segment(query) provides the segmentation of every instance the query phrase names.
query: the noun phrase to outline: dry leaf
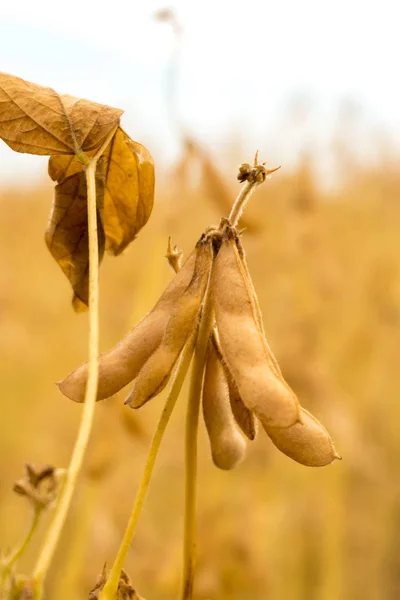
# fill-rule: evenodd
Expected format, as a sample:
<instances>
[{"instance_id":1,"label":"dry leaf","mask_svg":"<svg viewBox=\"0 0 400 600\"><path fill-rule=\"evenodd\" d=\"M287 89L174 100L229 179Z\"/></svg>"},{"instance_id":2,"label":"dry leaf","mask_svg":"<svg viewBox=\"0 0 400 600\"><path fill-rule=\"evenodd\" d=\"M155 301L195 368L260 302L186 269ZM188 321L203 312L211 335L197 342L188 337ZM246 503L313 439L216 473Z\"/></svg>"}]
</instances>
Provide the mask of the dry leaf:
<instances>
[{"instance_id":1,"label":"dry leaf","mask_svg":"<svg viewBox=\"0 0 400 600\"><path fill-rule=\"evenodd\" d=\"M104 229L106 237L106 249L116 255L123 251L149 219L153 207L155 178L154 177L154 165L150 154L143 145L133 140L119 127L110 144L103 155L104 161L100 163L105 182L104 189Z\"/></svg>"},{"instance_id":2,"label":"dry leaf","mask_svg":"<svg viewBox=\"0 0 400 600\"><path fill-rule=\"evenodd\" d=\"M99 147L111 130L118 124L123 111L119 109L66 95L60 95L52 89L35 84L5 73L0 73L0 136L14 151L41 155L74 154L80 151L87 151Z\"/></svg>"},{"instance_id":3,"label":"dry leaf","mask_svg":"<svg viewBox=\"0 0 400 600\"><path fill-rule=\"evenodd\" d=\"M49 176L58 183L50 220L45 237L49 250L71 282L74 292L73 305L76 311L85 310L88 303L88 266L87 195L84 168L77 156L84 152L88 158L92 157L107 137L119 123L122 110L66 95L60 95L53 90L4 73L0 73L0 136L14 151L43 155L51 155L49 162ZM122 252L148 220L152 210L154 194L154 168L150 153L141 145L133 140L119 127L98 162L96 176L99 246L99 258L102 259L105 246L114 256Z\"/></svg>"},{"instance_id":4,"label":"dry leaf","mask_svg":"<svg viewBox=\"0 0 400 600\"><path fill-rule=\"evenodd\" d=\"M102 252L105 248L115 255L121 253L146 223L152 211L154 194L154 165L149 152L140 144L133 140L119 127L109 145L99 160L96 173L99 232L103 236L99 248ZM84 167L75 156L67 155L50 157L48 170L51 178L57 182L55 204L46 234L46 242L52 254L70 280L76 295L73 302L74 309L78 311L85 310L87 303L88 251L87 240L81 243L76 254L73 250L76 246L75 237L71 241L66 234L72 223L75 234L78 221L82 229L87 226L87 218L83 219L83 210L86 210L86 186L83 181L84 177ZM65 227L60 221L67 208L69 221ZM78 211L75 222L71 212ZM54 219L62 231L55 228ZM58 236L57 240L52 239L56 231ZM89 158L94 151L87 153Z\"/></svg>"},{"instance_id":5,"label":"dry leaf","mask_svg":"<svg viewBox=\"0 0 400 600\"><path fill-rule=\"evenodd\" d=\"M49 222L45 235L45 240L50 252L70 281L74 292L74 298L73 303L75 310L82 310L88 303L88 282L89 266L88 243L87 204L87 195L85 175L83 171L69 176L55 187L55 197ZM98 228L99 260L104 256L105 238L102 223L99 212L101 208L104 193L101 179L97 178Z\"/></svg>"},{"instance_id":6,"label":"dry leaf","mask_svg":"<svg viewBox=\"0 0 400 600\"><path fill-rule=\"evenodd\" d=\"M121 253L146 223L152 211L154 194L154 165L150 154L145 147L131 139L122 129L119 128L98 163L97 176L103 180L102 218L104 231L106 239L106 249L115 255ZM52 179L60 183L66 178L76 173L83 171L83 166L75 156L52 156L49 161L49 174Z\"/></svg>"},{"instance_id":7,"label":"dry leaf","mask_svg":"<svg viewBox=\"0 0 400 600\"><path fill-rule=\"evenodd\" d=\"M337 459L342 460L336 451L332 440L329 434L320 422L310 413L305 409L301 407L301 421L289 428L285 429L270 427L263 424L265 430L276 447L282 452L294 460L306 466L317 467L325 466Z\"/></svg>"}]
</instances>

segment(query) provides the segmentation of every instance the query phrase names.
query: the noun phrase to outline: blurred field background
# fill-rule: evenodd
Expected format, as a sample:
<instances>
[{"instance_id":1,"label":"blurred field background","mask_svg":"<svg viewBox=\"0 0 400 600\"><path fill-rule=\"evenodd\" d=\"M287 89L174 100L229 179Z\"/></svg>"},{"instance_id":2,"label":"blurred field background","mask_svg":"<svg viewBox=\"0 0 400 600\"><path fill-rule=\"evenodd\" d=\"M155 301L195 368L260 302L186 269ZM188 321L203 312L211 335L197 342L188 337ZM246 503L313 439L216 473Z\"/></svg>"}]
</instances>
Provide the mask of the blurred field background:
<instances>
[{"instance_id":1,"label":"blurred field background","mask_svg":"<svg viewBox=\"0 0 400 600\"><path fill-rule=\"evenodd\" d=\"M202 424L200 440L198 599L350 599L394 599L400 597L399 394L398 346L400 337L400 205L398 201L400 171L384 157L376 169L355 168L340 189L331 195L320 190L313 179L309 157L293 173L280 172L255 193L247 213L250 229L243 235L249 264L262 309L267 334L285 375L303 402L331 431L343 460L323 469L309 469L293 463L274 448L262 432L249 446L247 460L232 473L219 472L212 464ZM1 297L0 376L2 382L1 421L0 538L3 546L17 542L28 520L25 502L11 492L13 481L21 476L25 461L67 465L81 408L60 395L54 383L86 358L87 316L72 313L68 284L45 248L43 236L52 197L51 183L44 183L30 190L13 187L1 191L0 250ZM98 404L95 431L87 463L49 582L49 599L85 599L104 562L114 557L137 486L149 440L164 401L160 396L136 413L123 406L123 395ZM108 349L150 308L172 275L164 255L168 235L187 253L205 227L222 216L221 195L210 193L210 172L193 181L196 160L191 155L159 183L153 216L134 244L118 259L106 258L101 271L101 349ZM163 444L148 500L127 567L138 589L147 599L174 598L180 575L183 489L183 433L186 396L183 392ZM224 169L225 193L233 199L240 185L235 182L236 167ZM29 572L40 537L40 531L21 565Z\"/></svg>"},{"instance_id":2,"label":"blurred field background","mask_svg":"<svg viewBox=\"0 0 400 600\"><path fill-rule=\"evenodd\" d=\"M400 596L400 437L398 432L400 387L400 179L399 156L388 128L378 121L358 119L363 107L345 100L319 138L313 107L286 96L273 136L268 137L258 116L252 124L200 139L195 128L191 139L176 135L175 159L164 160L158 137L159 105L165 107L166 95L149 105L143 121L129 113L128 134L146 144L156 157L156 198L152 217L137 239L118 259L106 257L101 268L101 351L113 346L152 306L173 275L164 257L169 236L187 255L204 229L226 215L240 187L235 178L239 163L251 161L253 144L271 167L281 161L283 168L256 192L247 209L243 242L263 314L267 337L287 379L303 403L329 430L344 460L318 470L300 466L278 452L262 431L248 447L247 459L233 472L224 473L213 466L202 422L200 434L197 600L397 600ZM42 178L12 172L10 158L5 155L0 180L0 548L17 544L29 521L26 503L12 492L13 482L22 476L26 461L67 467L82 408L61 396L54 383L87 358L87 316L73 314L69 285L45 247L43 238L54 192L43 165ZM106 559L110 565L119 545L143 467L150 439L163 405L165 392L136 413L123 405L124 394L98 404L93 438L83 473L48 582L48 600L86 600ZM185 387L163 441L148 499L126 568L134 584L146 600L176 599L180 578L183 503ZM47 66L52 76L46 79L41 60L63 60L56 50L37 59L38 72L19 70L37 46L4 58L9 72L81 96L91 82L97 93L86 93L91 99L142 110L148 99L139 95L138 104L117 96L119 74L112 61L95 63L88 47L68 71ZM30 574L50 513L44 520L18 570ZM253 96L245 106L235 106L245 125L252 118ZM205 106L200 128L220 118ZM295 160L283 151L286 141L295 145ZM228 45L216 67L230 64ZM238 66L234 84L239 86L245 75ZM306 120L314 134L299 135ZM220 92L216 78L211 91L217 99ZM385 79L371 77L377 90ZM70 89L67 82L76 80L81 88ZM296 61L287 77L296 76ZM323 75L315 68L311 81ZM278 79L270 74L271 90Z\"/></svg>"}]
</instances>

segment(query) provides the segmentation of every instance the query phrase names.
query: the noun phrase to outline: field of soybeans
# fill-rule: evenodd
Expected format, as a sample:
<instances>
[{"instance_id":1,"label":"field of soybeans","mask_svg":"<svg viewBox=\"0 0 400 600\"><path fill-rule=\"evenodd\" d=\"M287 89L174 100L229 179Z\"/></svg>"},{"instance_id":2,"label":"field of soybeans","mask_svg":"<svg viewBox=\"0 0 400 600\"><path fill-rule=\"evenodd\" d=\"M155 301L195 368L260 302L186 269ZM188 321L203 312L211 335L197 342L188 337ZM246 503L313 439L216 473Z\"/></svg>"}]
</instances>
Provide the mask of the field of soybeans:
<instances>
[{"instance_id":1,"label":"field of soybeans","mask_svg":"<svg viewBox=\"0 0 400 600\"><path fill-rule=\"evenodd\" d=\"M293 462L274 447L262 429L248 446L245 461L228 473L213 466L203 420L200 425L198 491L198 552L195 600L397 600L400 594L400 170L395 158L383 157L372 166L350 163L339 183L328 189L319 182L306 158L294 169L283 168L255 192L247 208L242 239L263 316L266 335L287 380L305 406L327 427L343 460L321 468L309 468ZM0 547L11 547L21 538L29 520L26 503L12 491L14 481L22 477L25 462L67 467L82 408L62 395L54 384L87 358L87 315L72 311L70 285L47 251L43 238L53 195L52 185L43 177L43 183L16 182L0 189L0 474ZM94 430L80 481L47 584L47 597L52 600L87 600L105 561L111 563L119 545L142 472L147 450L166 396L165 391L138 411L124 405L125 391L97 404ZM227 215L240 186L236 179L238 163L252 159L246 156L218 163L218 177L211 154L197 155L188 146L185 158L166 173L157 173L154 211L147 225L117 261L106 256L100 272L100 347L103 352L115 344L150 310L173 275L165 257L169 237L187 256L203 231ZM149 494L125 569L145 600L175 600L181 575L184 485L184 420L188 387L186 383L163 440ZM19 570L29 574L51 514L49 510L20 564Z\"/></svg>"}]
</instances>

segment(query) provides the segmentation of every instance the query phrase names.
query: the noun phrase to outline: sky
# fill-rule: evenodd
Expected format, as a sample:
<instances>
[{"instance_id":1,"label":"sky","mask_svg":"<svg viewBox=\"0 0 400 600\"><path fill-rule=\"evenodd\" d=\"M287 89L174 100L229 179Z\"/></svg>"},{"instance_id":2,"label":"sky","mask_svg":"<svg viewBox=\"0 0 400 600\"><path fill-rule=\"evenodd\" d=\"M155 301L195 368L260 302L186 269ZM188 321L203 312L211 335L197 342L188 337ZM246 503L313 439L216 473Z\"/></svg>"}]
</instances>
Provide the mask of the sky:
<instances>
[{"instance_id":1,"label":"sky","mask_svg":"<svg viewBox=\"0 0 400 600\"><path fill-rule=\"evenodd\" d=\"M168 109L168 86L171 74L171 57L179 50L174 109L181 128L193 135L216 155L228 152L230 143L240 140L244 152L252 154L258 147L263 158L274 164L290 164L310 145L317 151L325 147L339 129L345 137L357 139L360 152L373 157L375 150L371 132L379 132L397 149L400 145L400 88L398 76L400 6L396 0L382 0L378 3L353 0L294 0L233 2L226 0L178 0L166 4L157 0L115 0L104 2L70 0L63 4L45 0L3 0L0 4L0 70L66 93L125 109L122 124L131 136L148 146L160 168L173 162L181 150L181 140ZM13 153L5 144L0 144L0 175L2 180L37 177L46 172L46 159ZM153 14L166 7L173 10L181 27L178 45L170 25L156 20Z\"/></svg>"}]
</instances>

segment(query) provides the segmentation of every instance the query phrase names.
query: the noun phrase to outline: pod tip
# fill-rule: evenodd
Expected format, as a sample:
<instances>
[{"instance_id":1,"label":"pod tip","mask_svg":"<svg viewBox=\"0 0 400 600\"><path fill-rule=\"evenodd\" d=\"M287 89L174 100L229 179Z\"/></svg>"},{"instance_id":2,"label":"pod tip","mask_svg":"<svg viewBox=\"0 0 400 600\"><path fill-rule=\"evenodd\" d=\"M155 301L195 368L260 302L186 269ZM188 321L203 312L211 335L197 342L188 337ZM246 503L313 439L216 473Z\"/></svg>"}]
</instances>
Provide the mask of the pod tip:
<instances>
[{"instance_id":1,"label":"pod tip","mask_svg":"<svg viewBox=\"0 0 400 600\"><path fill-rule=\"evenodd\" d=\"M132 403L133 401L133 392L131 392L126 398L124 402L124 405L129 405L132 409L133 407Z\"/></svg>"},{"instance_id":2,"label":"pod tip","mask_svg":"<svg viewBox=\"0 0 400 600\"><path fill-rule=\"evenodd\" d=\"M301 411L300 409L297 415L297 418L294 424L295 425L299 424L302 425L304 424L304 420L303 420Z\"/></svg>"}]
</instances>

